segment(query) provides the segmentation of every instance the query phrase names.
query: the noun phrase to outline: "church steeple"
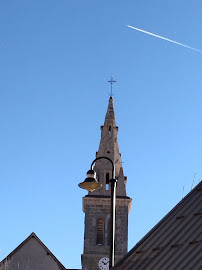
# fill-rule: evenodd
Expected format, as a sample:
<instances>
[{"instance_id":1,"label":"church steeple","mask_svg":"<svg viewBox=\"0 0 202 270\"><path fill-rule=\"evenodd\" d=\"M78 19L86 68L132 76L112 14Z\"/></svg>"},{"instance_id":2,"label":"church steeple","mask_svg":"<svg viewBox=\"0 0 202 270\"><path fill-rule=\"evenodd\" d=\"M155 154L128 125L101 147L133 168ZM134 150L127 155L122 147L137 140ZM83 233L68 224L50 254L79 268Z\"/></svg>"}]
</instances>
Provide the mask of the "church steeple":
<instances>
[{"instance_id":1,"label":"church steeple","mask_svg":"<svg viewBox=\"0 0 202 270\"><path fill-rule=\"evenodd\" d=\"M82 270L99 270L104 269L103 266L107 269L107 265L109 253L110 233L110 221L111 199L111 193L109 181L112 177L112 167L110 162L106 159L98 159L95 164L94 169L97 175L97 180L103 185L101 189L90 192L83 199L83 210L85 214L84 251L82 255ZM126 178L124 175L121 160L121 155L119 151L118 138L118 128L116 124L114 109L114 102L111 94L104 123L101 127L101 138L98 151L96 154L96 158L102 156L109 157L115 165L115 176L117 180L116 197L116 216L115 247L115 263L127 253L128 237L128 216L130 209L132 200L126 196Z\"/></svg>"},{"instance_id":2,"label":"church steeple","mask_svg":"<svg viewBox=\"0 0 202 270\"><path fill-rule=\"evenodd\" d=\"M115 166L115 175L118 180L117 189L117 196L126 196L126 186L125 188L126 178L123 174L123 170L121 160L121 155L119 151L118 138L118 128L116 125L115 115L114 108L114 101L111 95L110 97L107 112L105 118L104 124L101 128L101 138L98 152L96 154L96 158L101 156L105 156L110 158L114 162ZM111 164L107 160L101 159L96 162L94 169L97 175L97 180L104 186L99 190L88 194L93 195L97 194L109 196L110 194L109 180L112 177L111 172Z\"/></svg>"}]
</instances>

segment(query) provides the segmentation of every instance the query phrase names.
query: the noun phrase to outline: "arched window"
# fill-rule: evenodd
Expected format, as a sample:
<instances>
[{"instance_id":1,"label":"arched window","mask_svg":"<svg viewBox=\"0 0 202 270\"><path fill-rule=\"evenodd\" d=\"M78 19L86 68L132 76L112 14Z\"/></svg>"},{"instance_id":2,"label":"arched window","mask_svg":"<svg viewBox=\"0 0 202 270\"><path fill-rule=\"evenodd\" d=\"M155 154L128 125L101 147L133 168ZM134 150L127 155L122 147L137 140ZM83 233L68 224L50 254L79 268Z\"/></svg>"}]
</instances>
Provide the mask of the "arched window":
<instances>
[{"instance_id":1,"label":"arched window","mask_svg":"<svg viewBox=\"0 0 202 270\"><path fill-rule=\"evenodd\" d=\"M111 134L111 126L109 126L108 133L110 136Z\"/></svg>"},{"instance_id":2,"label":"arched window","mask_svg":"<svg viewBox=\"0 0 202 270\"><path fill-rule=\"evenodd\" d=\"M103 245L104 243L104 219L102 218L98 218L97 221L97 245Z\"/></svg>"},{"instance_id":3,"label":"arched window","mask_svg":"<svg viewBox=\"0 0 202 270\"><path fill-rule=\"evenodd\" d=\"M109 190L109 173L106 173L106 190Z\"/></svg>"}]
</instances>

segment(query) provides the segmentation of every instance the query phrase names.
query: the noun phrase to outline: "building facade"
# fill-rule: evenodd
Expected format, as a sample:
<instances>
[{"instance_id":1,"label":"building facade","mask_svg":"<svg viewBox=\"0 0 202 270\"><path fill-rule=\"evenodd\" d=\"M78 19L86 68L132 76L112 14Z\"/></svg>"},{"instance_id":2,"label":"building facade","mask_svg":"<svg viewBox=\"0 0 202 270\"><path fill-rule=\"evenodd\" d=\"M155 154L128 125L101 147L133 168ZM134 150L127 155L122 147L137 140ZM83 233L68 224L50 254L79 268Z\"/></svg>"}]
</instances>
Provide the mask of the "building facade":
<instances>
[{"instance_id":1,"label":"building facade","mask_svg":"<svg viewBox=\"0 0 202 270\"><path fill-rule=\"evenodd\" d=\"M15 249L2 261L0 263L0 270L67 270L61 263L53 254L36 235L35 233L31 233L29 237L28 237Z\"/></svg>"}]
</instances>

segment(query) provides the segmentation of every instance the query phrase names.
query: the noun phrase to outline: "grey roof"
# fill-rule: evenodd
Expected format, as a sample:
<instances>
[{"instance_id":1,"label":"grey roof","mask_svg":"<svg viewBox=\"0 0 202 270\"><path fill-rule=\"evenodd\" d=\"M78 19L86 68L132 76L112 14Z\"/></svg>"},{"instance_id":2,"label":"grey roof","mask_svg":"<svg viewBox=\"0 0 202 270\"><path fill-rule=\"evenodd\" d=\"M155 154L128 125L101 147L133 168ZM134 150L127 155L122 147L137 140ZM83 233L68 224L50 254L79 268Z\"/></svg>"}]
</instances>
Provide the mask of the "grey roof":
<instances>
[{"instance_id":1,"label":"grey roof","mask_svg":"<svg viewBox=\"0 0 202 270\"><path fill-rule=\"evenodd\" d=\"M202 270L202 181L186 195L158 224L135 245L112 269L121 270L131 270L135 269L140 270Z\"/></svg>"}]
</instances>

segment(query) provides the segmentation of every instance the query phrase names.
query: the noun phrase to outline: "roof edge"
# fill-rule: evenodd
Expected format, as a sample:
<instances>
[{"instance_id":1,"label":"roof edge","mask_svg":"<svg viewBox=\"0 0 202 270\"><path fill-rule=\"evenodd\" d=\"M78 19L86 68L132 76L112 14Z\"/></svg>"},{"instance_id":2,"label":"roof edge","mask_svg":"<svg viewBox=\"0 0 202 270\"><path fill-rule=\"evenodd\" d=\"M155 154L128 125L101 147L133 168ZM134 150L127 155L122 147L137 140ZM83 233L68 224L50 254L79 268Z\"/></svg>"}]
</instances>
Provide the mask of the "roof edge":
<instances>
[{"instance_id":1,"label":"roof edge","mask_svg":"<svg viewBox=\"0 0 202 270\"><path fill-rule=\"evenodd\" d=\"M114 267L111 268L111 270L115 269L116 267L117 266L118 266L128 257L146 240L165 220L170 215L175 211L178 206L182 204L185 200L191 196L197 191L202 189L202 181L200 181L187 195L172 208L157 224L144 236L143 237L125 256L116 263Z\"/></svg>"},{"instance_id":2,"label":"roof edge","mask_svg":"<svg viewBox=\"0 0 202 270\"><path fill-rule=\"evenodd\" d=\"M7 259L10 257L16 252L27 242L32 238L34 238L38 241L40 245L42 245L47 252L48 253L49 253L56 263L58 263L60 267L64 270L66 270L66 269L62 264L55 256L47 247L37 236L33 231L23 242L19 245L8 255L0 262L0 265Z\"/></svg>"}]
</instances>

